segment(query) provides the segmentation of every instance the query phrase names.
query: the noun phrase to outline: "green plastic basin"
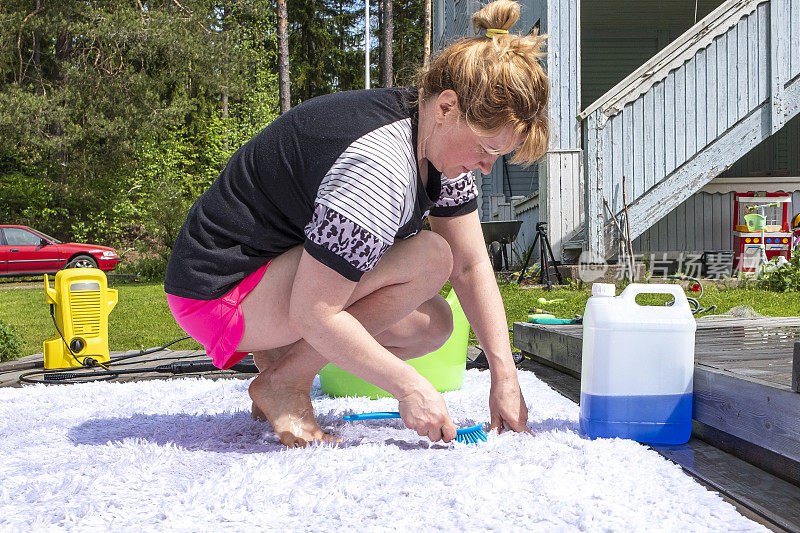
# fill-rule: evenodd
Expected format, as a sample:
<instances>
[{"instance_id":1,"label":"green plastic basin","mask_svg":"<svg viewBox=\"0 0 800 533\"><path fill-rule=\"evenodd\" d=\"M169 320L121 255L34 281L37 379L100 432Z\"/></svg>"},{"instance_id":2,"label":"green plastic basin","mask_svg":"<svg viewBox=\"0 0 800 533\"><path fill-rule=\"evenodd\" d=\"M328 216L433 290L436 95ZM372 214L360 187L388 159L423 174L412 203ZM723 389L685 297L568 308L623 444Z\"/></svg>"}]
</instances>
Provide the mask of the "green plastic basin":
<instances>
[{"instance_id":1,"label":"green plastic basin","mask_svg":"<svg viewBox=\"0 0 800 533\"><path fill-rule=\"evenodd\" d=\"M440 392L456 390L462 386L466 362L469 329L469 325L454 291L451 290L446 298L453 313L453 331L450 337L441 348L424 356L407 361ZM328 364L319 372L322 391L332 397L363 396L373 399L391 396L388 392L332 364Z\"/></svg>"}]
</instances>

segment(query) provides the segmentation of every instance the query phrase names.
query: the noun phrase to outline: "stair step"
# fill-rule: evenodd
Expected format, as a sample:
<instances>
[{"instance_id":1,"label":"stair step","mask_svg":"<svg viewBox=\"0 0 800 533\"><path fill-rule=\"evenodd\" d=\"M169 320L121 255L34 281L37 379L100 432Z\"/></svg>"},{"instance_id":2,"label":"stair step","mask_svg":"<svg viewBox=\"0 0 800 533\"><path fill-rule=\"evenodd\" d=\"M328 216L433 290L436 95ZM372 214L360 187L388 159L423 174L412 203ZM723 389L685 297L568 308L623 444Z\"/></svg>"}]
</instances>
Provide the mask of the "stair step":
<instances>
[{"instance_id":1,"label":"stair step","mask_svg":"<svg viewBox=\"0 0 800 533\"><path fill-rule=\"evenodd\" d=\"M582 226L578 232L571 239L565 243L563 245L564 250L581 250L585 249L586 244L585 233L585 226Z\"/></svg>"}]
</instances>

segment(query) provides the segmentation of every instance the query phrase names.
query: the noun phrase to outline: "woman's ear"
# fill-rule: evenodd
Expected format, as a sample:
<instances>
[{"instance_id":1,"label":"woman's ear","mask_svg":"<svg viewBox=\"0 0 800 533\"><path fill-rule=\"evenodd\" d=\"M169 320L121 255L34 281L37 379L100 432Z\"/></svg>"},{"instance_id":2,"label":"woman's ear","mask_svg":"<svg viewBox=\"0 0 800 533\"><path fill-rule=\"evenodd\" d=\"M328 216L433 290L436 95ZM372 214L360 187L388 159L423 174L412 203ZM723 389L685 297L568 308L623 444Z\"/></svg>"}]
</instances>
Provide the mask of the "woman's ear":
<instances>
[{"instance_id":1,"label":"woman's ear","mask_svg":"<svg viewBox=\"0 0 800 533\"><path fill-rule=\"evenodd\" d=\"M448 89L441 92L436 99L435 110L435 114L437 122L443 122L447 119L457 118L459 114L458 101L456 93L452 89Z\"/></svg>"}]
</instances>

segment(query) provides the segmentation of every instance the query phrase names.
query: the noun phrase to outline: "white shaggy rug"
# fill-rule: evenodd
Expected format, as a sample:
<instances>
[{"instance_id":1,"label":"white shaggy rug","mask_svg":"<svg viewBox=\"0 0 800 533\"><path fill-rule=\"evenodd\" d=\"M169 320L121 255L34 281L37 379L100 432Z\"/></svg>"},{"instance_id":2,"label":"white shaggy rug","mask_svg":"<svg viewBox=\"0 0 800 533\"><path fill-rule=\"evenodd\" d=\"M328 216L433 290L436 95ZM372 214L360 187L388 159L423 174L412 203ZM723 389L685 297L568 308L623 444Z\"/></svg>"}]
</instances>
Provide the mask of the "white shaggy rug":
<instances>
[{"instance_id":1,"label":"white shaggy rug","mask_svg":"<svg viewBox=\"0 0 800 533\"><path fill-rule=\"evenodd\" d=\"M317 445L304 449L285 449L278 444L268 424L251 420L246 380L185 379L118 384L101 383L0 390L0 531L337 531L764 531L657 453L629 440L586 440L578 434L577 407L528 372L519 373L529 407L532 435L504 433L478 445L435 445L404 428L400 420L345 422L340 417L345 413L396 409L395 400L331 399L314 386L314 407L323 428L344 439L340 445ZM455 422L462 427L488 420L489 373L468 370L462 390L444 394Z\"/></svg>"}]
</instances>

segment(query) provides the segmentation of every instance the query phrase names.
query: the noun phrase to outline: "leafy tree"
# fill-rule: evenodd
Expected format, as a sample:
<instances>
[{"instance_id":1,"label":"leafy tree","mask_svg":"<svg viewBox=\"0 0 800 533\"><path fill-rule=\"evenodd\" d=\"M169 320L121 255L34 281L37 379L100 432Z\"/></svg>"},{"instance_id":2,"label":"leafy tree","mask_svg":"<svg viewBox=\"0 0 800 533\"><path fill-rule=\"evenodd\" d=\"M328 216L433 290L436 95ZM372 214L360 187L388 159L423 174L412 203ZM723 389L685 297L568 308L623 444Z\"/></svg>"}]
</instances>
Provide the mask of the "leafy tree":
<instances>
[{"instance_id":1,"label":"leafy tree","mask_svg":"<svg viewBox=\"0 0 800 533\"><path fill-rule=\"evenodd\" d=\"M292 102L295 104L317 96L333 92L363 88L364 82L362 41L364 36L363 25L363 1L360 5L339 0L288 0L290 32L289 41L292 88Z\"/></svg>"},{"instance_id":2,"label":"leafy tree","mask_svg":"<svg viewBox=\"0 0 800 533\"><path fill-rule=\"evenodd\" d=\"M102 0L78 3L65 0L8 0L0 6L0 19L9 31L0 32L0 198L0 215L4 221L32 224L62 238L112 241L139 237L155 224L153 196L173 191L188 203L208 186L235 149L276 116L274 13L257 0L140 0L124 3Z\"/></svg>"},{"instance_id":3,"label":"leafy tree","mask_svg":"<svg viewBox=\"0 0 800 533\"><path fill-rule=\"evenodd\" d=\"M92 240L129 246L136 242L166 253L190 203L213 181L234 151L278 115L278 76L277 17L273 3L260 0L148 0L75 2L71 0L5 0L0 3L0 175L0 221L29 224L63 239ZM293 103L335 91L363 88L364 0L287 0ZM393 0L392 85L410 84L423 58L423 0ZM377 67L380 44L371 55Z\"/></svg>"},{"instance_id":4,"label":"leafy tree","mask_svg":"<svg viewBox=\"0 0 800 533\"><path fill-rule=\"evenodd\" d=\"M364 10L363 0L359 3L346 2L342 0L328 0L332 15L332 23L334 47L331 51L331 63L337 67L332 82L334 89L339 91L359 89L364 88L364 56L363 52L364 24L363 16Z\"/></svg>"}]
</instances>

